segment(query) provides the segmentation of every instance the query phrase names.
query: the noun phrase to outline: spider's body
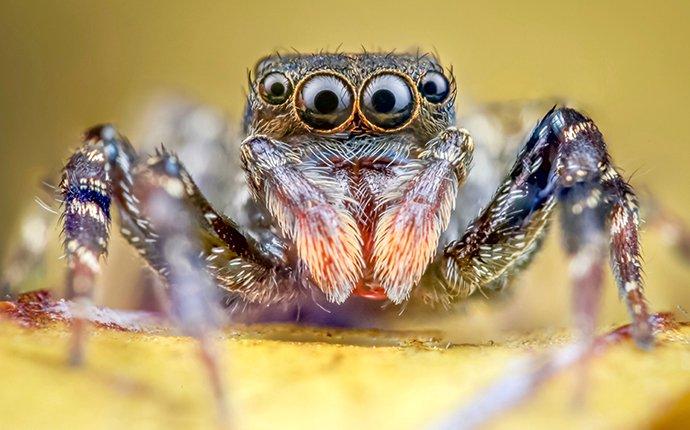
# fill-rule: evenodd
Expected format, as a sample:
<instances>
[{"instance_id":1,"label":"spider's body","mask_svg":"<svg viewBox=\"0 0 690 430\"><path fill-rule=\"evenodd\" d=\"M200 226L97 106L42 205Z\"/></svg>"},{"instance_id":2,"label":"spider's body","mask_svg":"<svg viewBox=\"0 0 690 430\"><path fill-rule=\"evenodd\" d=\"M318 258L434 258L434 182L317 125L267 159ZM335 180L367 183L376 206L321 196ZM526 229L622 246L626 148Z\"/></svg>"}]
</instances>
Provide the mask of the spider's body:
<instances>
[{"instance_id":1,"label":"spider's body","mask_svg":"<svg viewBox=\"0 0 690 430\"><path fill-rule=\"evenodd\" d=\"M634 194L610 162L601 133L591 120L571 108L552 109L536 126L487 205L477 214L463 186L468 178L475 148L468 132L455 126L455 81L429 56L366 53L271 56L259 61L251 80L239 159L246 178L244 187L233 191L241 214L231 219L209 204L176 156L165 152L143 160L111 126L96 126L86 133L83 145L67 163L61 185L65 202L65 233L72 291L79 297L90 295L100 256L106 252L111 204L119 209L123 234L169 285L209 283L221 288L233 301L266 305L286 302L319 290L332 303L340 304L358 296L401 303L411 299L447 305L461 300L481 288L499 288L534 255L555 207L560 206L567 252L570 256L578 326L587 334L592 332L607 243L621 294L633 316L636 340L646 346L653 340L642 290L638 237L638 217ZM192 298L173 294L172 301L180 308Z\"/></svg>"}]
</instances>

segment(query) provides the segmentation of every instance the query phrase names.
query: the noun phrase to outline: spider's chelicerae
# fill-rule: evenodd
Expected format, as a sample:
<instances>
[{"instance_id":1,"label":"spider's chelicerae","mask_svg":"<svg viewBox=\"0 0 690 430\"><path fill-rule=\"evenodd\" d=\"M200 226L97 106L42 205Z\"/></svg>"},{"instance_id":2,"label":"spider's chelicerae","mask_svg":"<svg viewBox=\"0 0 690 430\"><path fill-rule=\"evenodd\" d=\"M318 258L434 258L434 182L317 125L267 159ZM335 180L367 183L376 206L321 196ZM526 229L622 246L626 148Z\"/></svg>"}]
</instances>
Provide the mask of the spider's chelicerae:
<instances>
[{"instance_id":1,"label":"spider's chelicerae","mask_svg":"<svg viewBox=\"0 0 690 430\"><path fill-rule=\"evenodd\" d=\"M410 54L338 54L273 55L260 60L251 75L243 126L246 136L239 144L239 156L245 182L228 184L225 193L234 196L231 219L203 195L177 155L164 150L146 158L137 154L129 142L110 125L93 127L85 133L83 143L66 164L60 186L64 202L64 230L70 289L77 303L90 298L101 258L107 251L112 208L119 212L122 234L170 287L171 312L190 333L200 336L212 321L203 297L210 291L222 291L227 304L268 307L315 297L340 305L366 300L397 303L413 301L447 308L480 290L501 290L534 257L558 205L566 252L570 257L577 327L588 336L593 330L607 252L623 299L630 311L636 343L646 347L654 341L642 288L636 199L632 189L613 166L600 131L591 119L568 107L554 107L538 122L495 190L476 195L492 181L480 167L487 155L456 122L454 77L431 56ZM82 327L76 319L74 358L79 359ZM476 162L480 181L472 181L473 154Z\"/></svg>"}]
</instances>

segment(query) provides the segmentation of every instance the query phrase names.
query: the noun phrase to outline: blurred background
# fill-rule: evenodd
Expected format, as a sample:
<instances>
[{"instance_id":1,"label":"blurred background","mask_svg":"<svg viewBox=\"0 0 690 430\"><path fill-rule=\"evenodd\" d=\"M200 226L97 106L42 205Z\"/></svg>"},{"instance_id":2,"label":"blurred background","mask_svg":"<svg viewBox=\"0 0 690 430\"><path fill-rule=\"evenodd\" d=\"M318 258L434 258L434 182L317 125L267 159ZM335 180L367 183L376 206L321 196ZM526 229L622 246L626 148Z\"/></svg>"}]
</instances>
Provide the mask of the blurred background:
<instances>
[{"instance_id":1,"label":"blurred background","mask_svg":"<svg viewBox=\"0 0 690 430\"><path fill-rule=\"evenodd\" d=\"M320 50L342 46L341 50L410 49L436 50L446 65L453 65L459 84L458 110L489 101L533 99L559 96L574 100L595 119L605 135L614 159L638 187L645 187L686 221L690 221L690 162L688 122L690 117L690 2L679 0L650 3L645 1L562 2L546 1L343 1L123 1L1 1L0 9L0 254L17 229L19 214L31 203L42 178L57 172L87 126L111 120L132 137L141 126L141 112L153 96L165 91L180 91L219 108L233 118L240 118L247 70L256 59L276 49ZM544 254L528 274L506 313L531 317L541 323L567 322L569 294L564 274L567 267L558 247L557 235L552 235ZM677 306L690 307L690 272L653 232L645 236L645 254L649 296L656 309L677 310ZM614 287L607 288L605 321L625 321L624 306L618 305ZM115 296L105 302L121 304Z\"/></svg>"}]
</instances>

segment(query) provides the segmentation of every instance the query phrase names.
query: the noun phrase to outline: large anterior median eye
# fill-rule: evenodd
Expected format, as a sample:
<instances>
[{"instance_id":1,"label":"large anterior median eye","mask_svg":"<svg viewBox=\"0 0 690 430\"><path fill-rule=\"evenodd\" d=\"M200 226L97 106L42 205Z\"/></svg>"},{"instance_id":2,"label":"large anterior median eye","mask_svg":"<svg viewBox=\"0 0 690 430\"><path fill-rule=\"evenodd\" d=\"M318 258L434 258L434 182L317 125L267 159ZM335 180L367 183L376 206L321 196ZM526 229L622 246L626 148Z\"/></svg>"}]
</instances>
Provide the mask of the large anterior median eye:
<instances>
[{"instance_id":1,"label":"large anterior median eye","mask_svg":"<svg viewBox=\"0 0 690 430\"><path fill-rule=\"evenodd\" d=\"M307 125L317 130L326 131L336 129L345 123L351 116L353 112L353 96L351 86L341 77L331 74L324 73L313 75L303 82L297 95L296 104L298 115Z\"/></svg>"},{"instance_id":2,"label":"large anterior median eye","mask_svg":"<svg viewBox=\"0 0 690 430\"><path fill-rule=\"evenodd\" d=\"M416 99L408 80L397 74L387 73L374 76L366 83L363 89L360 102L362 111L367 121L376 127L387 130L396 129L402 127L412 118L416 108Z\"/></svg>"},{"instance_id":3,"label":"large anterior median eye","mask_svg":"<svg viewBox=\"0 0 690 430\"><path fill-rule=\"evenodd\" d=\"M292 86L289 80L283 73L273 72L266 75L261 81L259 87L259 92L262 98L267 102L274 105L279 105L285 102L290 96L292 92Z\"/></svg>"}]
</instances>

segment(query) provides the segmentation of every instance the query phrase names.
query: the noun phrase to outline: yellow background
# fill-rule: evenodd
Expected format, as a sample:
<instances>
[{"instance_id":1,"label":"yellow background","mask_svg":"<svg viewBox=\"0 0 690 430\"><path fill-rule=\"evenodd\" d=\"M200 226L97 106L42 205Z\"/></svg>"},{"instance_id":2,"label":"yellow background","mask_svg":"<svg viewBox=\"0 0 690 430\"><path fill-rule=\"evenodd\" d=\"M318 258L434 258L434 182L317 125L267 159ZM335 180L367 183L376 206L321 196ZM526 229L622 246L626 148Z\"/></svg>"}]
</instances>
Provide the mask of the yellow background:
<instances>
[{"instance_id":1,"label":"yellow background","mask_svg":"<svg viewBox=\"0 0 690 430\"><path fill-rule=\"evenodd\" d=\"M476 102L562 96L576 100L592 115L604 131L616 163L633 176L635 185L644 185L688 221L690 168L688 148L690 112L690 1L595 2L377 1L318 2L298 1L189 2L173 1L35 1L6 1L0 7L0 246L16 226L18 212L31 201L41 176L58 170L84 128L97 122L115 121L125 133L138 125L138 114L151 95L167 89L183 90L225 110L237 119L241 110L247 70L257 58L278 48L306 51L343 45L344 50L410 48L436 49L447 65L453 65L460 86L459 109ZM690 303L689 272L657 239L648 236L645 243L649 294L657 308L669 309ZM532 296L537 298L537 312L561 316L567 312L567 289L564 282L565 264L555 263L559 250L553 239L546 252L557 256L539 259L527 279ZM616 320L625 320L623 307L616 304L614 288L606 289ZM558 291L556 302L543 295Z\"/></svg>"},{"instance_id":2,"label":"yellow background","mask_svg":"<svg viewBox=\"0 0 690 430\"><path fill-rule=\"evenodd\" d=\"M115 121L125 133L134 134L143 105L162 90L182 90L239 117L247 70L257 58L278 48L307 51L343 45L343 49L436 49L446 64L453 64L460 87L459 109L476 102L562 96L579 102L604 131L614 158L638 186L646 186L664 203L690 222L690 155L688 151L690 109L690 1L404 1L194 1L0 1L0 255L16 226L18 213L31 201L41 176L58 171L84 128L98 122ZM553 236L511 299L498 306L479 300L478 312L470 312L451 323L462 339L485 345L444 349L366 347L235 340L222 343L229 357L231 394L240 421L248 428L271 428L277 421L286 428L318 428L331 424L354 428L403 428L436 419L501 374L506 364L530 345L541 351L548 343L519 339L494 347L497 331L568 324L569 291L557 234ZM7 389L0 391L5 422L44 427L210 428L212 408L192 340L94 330L85 369L75 372L63 366L67 342L66 330L27 331L5 324L0 327L0 362ZM594 361L589 408L575 415L569 407L575 382L583 374L570 372L538 394L536 401L496 427L619 428L649 422L670 399L678 399L672 423L687 421L687 330L685 334L645 355L626 343ZM654 308L682 312L690 307L690 270L651 233L644 238L648 295ZM609 278L603 323L628 320ZM125 305L126 285L120 281L103 300L110 305ZM138 265L136 256L113 256L122 265ZM434 327L434 320L421 320L420 326Z\"/></svg>"}]
</instances>

